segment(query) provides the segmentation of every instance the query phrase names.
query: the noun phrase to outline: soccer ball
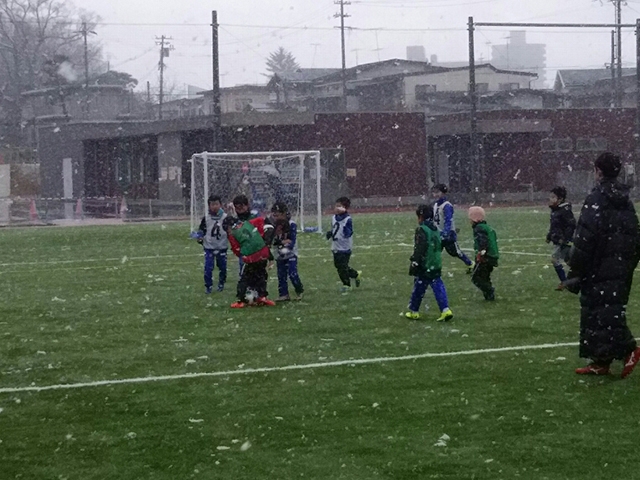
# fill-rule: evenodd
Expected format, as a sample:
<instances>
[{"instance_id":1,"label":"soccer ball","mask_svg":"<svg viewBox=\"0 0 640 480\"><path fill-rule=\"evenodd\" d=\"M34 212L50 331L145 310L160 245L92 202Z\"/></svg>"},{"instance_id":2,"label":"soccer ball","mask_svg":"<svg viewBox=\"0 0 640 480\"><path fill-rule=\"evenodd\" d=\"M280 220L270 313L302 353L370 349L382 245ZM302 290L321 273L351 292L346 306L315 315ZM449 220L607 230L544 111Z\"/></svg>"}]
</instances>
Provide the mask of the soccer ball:
<instances>
[{"instance_id":1,"label":"soccer ball","mask_svg":"<svg viewBox=\"0 0 640 480\"><path fill-rule=\"evenodd\" d=\"M281 247L279 250L279 254L282 256L288 255L290 253L290 249L286 247Z\"/></svg>"},{"instance_id":2,"label":"soccer ball","mask_svg":"<svg viewBox=\"0 0 640 480\"><path fill-rule=\"evenodd\" d=\"M246 291L245 298L246 302L250 305L254 304L256 300L258 298L258 294L255 290L251 290L251 289Z\"/></svg>"}]
</instances>

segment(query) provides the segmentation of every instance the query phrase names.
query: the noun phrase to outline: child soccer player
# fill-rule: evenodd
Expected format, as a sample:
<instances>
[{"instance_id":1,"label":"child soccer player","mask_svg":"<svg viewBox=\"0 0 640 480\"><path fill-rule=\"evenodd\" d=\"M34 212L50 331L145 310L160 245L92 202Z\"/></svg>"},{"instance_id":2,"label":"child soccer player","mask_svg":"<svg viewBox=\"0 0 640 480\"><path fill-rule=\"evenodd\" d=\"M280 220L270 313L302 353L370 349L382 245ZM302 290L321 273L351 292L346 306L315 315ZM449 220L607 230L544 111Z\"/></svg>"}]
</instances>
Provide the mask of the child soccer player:
<instances>
[{"instance_id":1,"label":"child soccer player","mask_svg":"<svg viewBox=\"0 0 640 480\"><path fill-rule=\"evenodd\" d=\"M298 259L297 236L297 226L295 222L290 219L288 208L286 204L282 202L276 202L271 209L274 229L273 239L274 251L274 256L276 260L278 279L279 298L275 301L290 301L288 282L289 278L294 287L298 300L302 299L304 289L298 273L297 264Z\"/></svg>"},{"instance_id":2,"label":"child soccer player","mask_svg":"<svg viewBox=\"0 0 640 480\"><path fill-rule=\"evenodd\" d=\"M224 227L227 233L232 250L236 256L241 257L243 263L237 289L237 302L232 303L230 308L244 308L247 304L247 291L250 289L257 292L256 304L270 306L276 305L273 301L267 298L267 265L271 256L268 244L265 240L267 236L267 229L271 225L265 225L264 219L260 218L243 221L233 217L226 217Z\"/></svg>"},{"instance_id":3,"label":"child soccer player","mask_svg":"<svg viewBox=\"0 0 640 480\"><path fill-rule=\"evenodd\" d=\"M483 208L478 206L469 207L468 216L472 224L474 239L474 247L476 255L476 264L473 270L472 280L473 284L481 290L486 301L495 301L495 289L492 285L490 275L494 268L498 266L499 253L496 232L485 222L485 212Z\"/></svg>"},{"instance_id":4,"label":"child soccer player","mask_svg":"<svg viewBox=\"0 0 640 480\"><path fill-rule=\"evenodd\" d=\"M331 230L326 233L327 240L332 240L332 249L334 261L334 265L343 284L341 291L345 293L351 290L351 279L355 279L355 284L358 288L361 283L361 272L354 269L349 266L349 262L352 251L353 241L353 226L351 217L348 212L350 205L350 200L346 197L341 197L336 200L332 222Z\"/></svg>"},{"instance_id":5,"label":"child soccer player","mask_svg":"<svg viewBox=\"0 0 640 480\"><path fill-rule=\"evenodd\" d=\"M550 228L545 241L553 244L553 248L551 260L560 282L556 290L564 290L563 283L567 278L561 262L568 262L573 236L576 226L576 221L572 211L572 207L570 203L566 202L566 197L567 193L565 188L561 186L557 186L552 189L549 197L550 219Z\"/></svg>"},{"instance_id":6,"label":"child soccer player","mask_svg":"<svg viewBox=\"0 0 640 480\"><path fill-rule=\"evenodd\" d=\"M419 225L415 232L414 249L413 254L410 259L411 263L409 274L415 277L413 290L408 308L409 311L405 313L406 318L416 319L420 317L419 311L421 303L428 287L431 286L441 312L438 322L447 321L453 318L453 313L449 307L445 286L441 278L442 259L441 254L442 249L440 236L437 228L433 222L433 208L428 205L420 205L416 211Z\"/></svg>"},{"instance_id":7,"label":"child soccer player","mask_svg":"<svg viewBox=\"0 0 640 480\"><path fill-rule=\"evenodd\" d=\"M460 248L457 242L457 234L454 222L454 207L448 200L446 196L448 189L446 185L442 184L436 184L432 190L432 195L436 200L433 209L434 222L440 233L442 246L450 256L458 258L463 261L468 268L468 273L471 273L473 263Z\"/></svg>"},{"instance_id":8,"label":"child soccer player","mask_svg":"<svg viewBox=\"0 0 640 480\"><path fill-rule=\"evenodd\" d=\"M205 292L209 295L212 291L213 283L213 272L215 264L218 266L219 272L217 291L222 293L226 281L227 273L227 260L228 242L227 233L223 227L224 220L227 216L221 206L221 199L218 195L213 195L208 198L208 213L203 217L198 230L198 242L202 244L205 258L204 273Z\"/></svg>"}]
</instances>

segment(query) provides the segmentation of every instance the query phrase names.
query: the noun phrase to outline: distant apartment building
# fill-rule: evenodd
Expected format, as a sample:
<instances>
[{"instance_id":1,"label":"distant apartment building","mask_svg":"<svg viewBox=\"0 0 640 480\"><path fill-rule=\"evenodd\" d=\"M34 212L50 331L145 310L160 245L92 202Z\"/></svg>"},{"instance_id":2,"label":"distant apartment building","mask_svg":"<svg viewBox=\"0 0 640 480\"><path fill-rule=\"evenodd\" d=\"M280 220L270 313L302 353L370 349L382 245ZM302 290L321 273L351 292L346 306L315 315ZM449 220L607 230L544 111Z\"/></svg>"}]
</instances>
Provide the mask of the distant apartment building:
<instances>
[{"instance_id":1,"label":"distant apartment building","mask_svg":"<svg viewBox=\"0 0 640 480\"><path fill-rule=\"evenodd\" d=\"M500 69L509 70L524 71L537 74L537 80L533 82L532 87L538 89L545 88L546 82L546 44L536 44L526 43L526 31L510 31L507 44L493 45L491 49L491 64Z\"/></svg>"}]
</instances>

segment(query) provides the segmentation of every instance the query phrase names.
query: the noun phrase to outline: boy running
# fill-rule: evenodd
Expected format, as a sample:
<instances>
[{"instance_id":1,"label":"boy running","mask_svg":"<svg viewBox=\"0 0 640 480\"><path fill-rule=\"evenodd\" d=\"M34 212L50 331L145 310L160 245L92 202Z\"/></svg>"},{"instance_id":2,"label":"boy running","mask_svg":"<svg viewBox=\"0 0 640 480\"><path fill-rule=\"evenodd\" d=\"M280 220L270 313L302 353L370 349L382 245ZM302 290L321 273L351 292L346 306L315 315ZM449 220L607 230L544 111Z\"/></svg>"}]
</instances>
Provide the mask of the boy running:
<instances>
[{"instance_id":1,"label":"boy running","mask_svg":"<svg viewBox=\"0 0 640 480\"><path fill-rule=\"evenodd\" d=\"M432 195L436 200L433 209L434 222L440 233L442 246L450 256L458 258L463 261L468 268L467 273L471 273L472 269L473 263L460 248L457 242L457 234L454 222L454 208L447 198L448 187L443 184L436 184L432 190Z\"/></svg>"},{"instance_id":2,"label":"boy running","mask_svg":"<svg viewBox=\"0 0 640 480\"><path fill-rule=\"evenodd\" d=\"M498 266L499 253L496 232L485 222L485 212L483 208L478 206L469 207L468 216L472 224L474 239L474 247L476 255L476 264L473 270L472 280L473 284L481 290L486 301L495 301L495 289L492 285L490 276L494 268Z\"/></svg>"},{"instance_id":3,"label":"boy running","mask_svg":"<svg viewBox=\"0 0 640 480\"><path fill-rule=\"evenodd\" d=\"M326 233L327 240L332 240L332 249L334 261L334 265L338 272L339 277L343 284L341 291L345 293L351 290L351 279L355 279L355 286L359 287L361 283L361 272L350 267L349 263L352 252L353 240L353 226L351 217L348 212L350 205L350 200L346 197L341 197L336 200L332 221L331 230Z\"/></svg>"},{"instance_id":4,"label":"boy running","mask_svg":"<svg viewBox=\"0 0 640 480\"><path fill-rule=\"evenodd\" d=\"M441 278L441 270L442 264L441 253L442 249L440 236L437 228L433 222L433 208L428 205L420 205L416 211L419 225L415 232L414 251L410 259L411 263L408 275L415 276L414 285L406 317L412 319L418 319L420 316L419 312L421 303L428 287L431 286L441 312L438 322L447 321L453 318L453 313L449 307L445 286Z\"/></svg>"}]
</instances>

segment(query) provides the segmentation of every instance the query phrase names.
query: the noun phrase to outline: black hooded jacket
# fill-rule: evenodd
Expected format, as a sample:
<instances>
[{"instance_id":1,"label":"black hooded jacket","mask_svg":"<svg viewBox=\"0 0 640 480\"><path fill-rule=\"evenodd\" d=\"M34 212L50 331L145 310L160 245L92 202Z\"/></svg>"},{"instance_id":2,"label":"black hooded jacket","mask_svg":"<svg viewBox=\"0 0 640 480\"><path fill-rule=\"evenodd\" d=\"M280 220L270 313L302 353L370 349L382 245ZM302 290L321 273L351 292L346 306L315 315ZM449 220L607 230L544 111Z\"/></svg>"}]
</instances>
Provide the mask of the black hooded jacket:
<instances>
[{"instance_id":1,"label":"black hooded jacket","mask_svg":"<svg viewBox=\"0 0 640 480\"><path fill-rule=\"evenodd\" d=\"M640 229L634 206L629 198L628 188L614 179L604 178L585 199L575 232L573 245L568 263L570 270L569 278L577 281L583 297L582 304L586 306L610 305L617 304L626 305L628 298L633 272L638 262L640 250Z\"/></svg>"},{"instance_id":2,"label":"black hooded jacket","mask_svg":"<svg viewBox=\"0 0 640 480\"><path fill-rule=\"evenodd\" d=\"M550 228L547 237L547 241L551 242L556 245L563 245L571 243L576 226L576 221L572 211L571 203L565 202L559 205L551 207L550 224Z\"/></svg>"}]
</instances>

